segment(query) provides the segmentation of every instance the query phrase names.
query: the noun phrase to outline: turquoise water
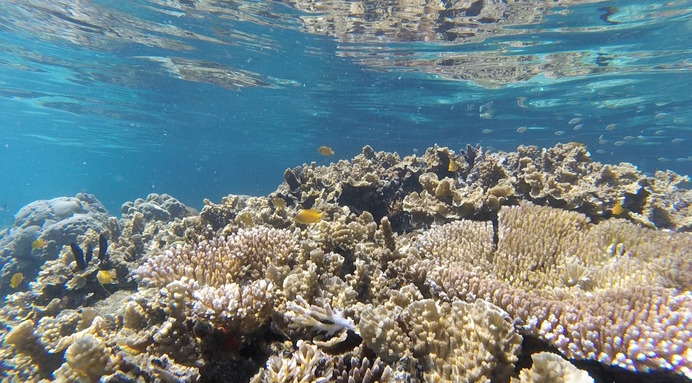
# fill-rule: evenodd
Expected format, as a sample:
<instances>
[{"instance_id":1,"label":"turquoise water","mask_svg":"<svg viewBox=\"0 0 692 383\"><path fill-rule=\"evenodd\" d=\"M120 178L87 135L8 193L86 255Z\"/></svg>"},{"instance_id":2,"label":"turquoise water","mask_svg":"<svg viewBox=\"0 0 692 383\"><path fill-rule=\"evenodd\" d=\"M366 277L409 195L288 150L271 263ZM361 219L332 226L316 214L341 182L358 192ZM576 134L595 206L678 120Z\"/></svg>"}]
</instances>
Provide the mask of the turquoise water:
<instances>
[{"instance_id":1,"label":"turquoise water","mask_svg":"<svg viewBox=\"0 0 692 383\"><path fill-rule=\"evenodd\" d=\"M463 9L446 2L421 5L387 2L370 3L335 1L312 2L204 1L67 1L11 0L0 3L0 163L0 224L9 224L13 213L30 201L86 191L95 195L117 216L121 203L155 192L169 194L197 208L205 197L217 201L226 194L265 194L277 188L285 168L313 161L323 164L356 156L364 145L406 155L436 144L458 149L475 143L501 150L513 150L519 145L549 146L559 142L582 141L597 162L631 162L647 173L664 168L692 175L692 6L686 1L558 2L525 2L520 5L474 3ZM334 148L335 157L321 157L315 149L323 144Z\"/></svg>"}]
</instances>

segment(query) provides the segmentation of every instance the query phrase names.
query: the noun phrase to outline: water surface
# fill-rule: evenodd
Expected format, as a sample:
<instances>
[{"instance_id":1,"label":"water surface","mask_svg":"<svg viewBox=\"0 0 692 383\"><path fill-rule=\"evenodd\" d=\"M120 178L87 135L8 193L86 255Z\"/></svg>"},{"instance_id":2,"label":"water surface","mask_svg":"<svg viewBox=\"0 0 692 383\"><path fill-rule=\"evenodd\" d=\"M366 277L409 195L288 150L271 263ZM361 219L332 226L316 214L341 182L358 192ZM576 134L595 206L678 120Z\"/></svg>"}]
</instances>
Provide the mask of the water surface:
<instances>
[{"instance_id":1,"label":"water surface","mask_svg":"<svg viewBox=\"0 0 692 383\"><path fill-rule=\"evenodd\" d=\"M275 189L285 168L313 161L322 164L355 156L364 145L408 155L437 143L455 149L477 144L500 150L513 150L519 145L549 146L559 142L577 141L586 144L595 160L606 162L630 161L647 173L666 168L685 174L692 174L691 53L692 8L687 1L551 2L526 1L516 4L482 2L328 1L61 1L11 0L0 3L0 213L3 226L21 206L31 201L84 191L95 194L116 216L121 203L153 192L170 194L197 208L204 197L216 200L227 194L265 194ZM321 144L333 147L336 157L322 158L316 150Z\"/></svg>"}]
</instances>

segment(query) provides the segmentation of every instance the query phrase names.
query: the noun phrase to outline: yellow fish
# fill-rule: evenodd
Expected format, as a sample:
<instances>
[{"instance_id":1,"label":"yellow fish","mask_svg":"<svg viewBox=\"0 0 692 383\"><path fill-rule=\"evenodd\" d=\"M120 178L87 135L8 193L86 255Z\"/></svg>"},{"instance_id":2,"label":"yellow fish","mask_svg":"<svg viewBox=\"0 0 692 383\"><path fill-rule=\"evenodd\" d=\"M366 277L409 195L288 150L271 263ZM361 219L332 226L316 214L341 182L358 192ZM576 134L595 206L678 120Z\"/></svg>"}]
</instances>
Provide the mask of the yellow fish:
<instances>
[{"instance_id":1,"label":"yellow fish","mask_svg":"<svg viewBox=\"0 0 692 383\"><path fill-rule=\"evenodd\" d=\"M254 222L252 216L249 212L245 211L238 215L237 216L237 220L241 222L250 227L254 226Z\"/></svg>"},{"instance_id":2,"label":"yellow fish","mask_svg":"<svg viewBox=\"0 0 692 383\"><path fill-rule=\"evenodd\" d=\"M619 215L623 213L624 211L624 209L621 203L616 203L611 210L612 215Z\"/></svg>"},{"instance_id":3,"label":"yellow fish","mask_svg":"<svg viewBox=\"0 0 692 383\"><path fill-rule=\"evenodd\" d=\"M322 218L322 214L319 210L313 209L303 209L298 212L294 218L295 222L299 224L303 224L305 225L318 222Z\"/></svg>"},{"instance_id":4,"label":"yellow fish","mask_svg":"<svg viewBox=\"0 0 692 383\"><path fill-rule=\"evenodd\" d=\"M279 209L282 209L286 207L286 202L283 198L279 197L273 197L271 201L274 206Z\"/></svg>"},{"instance_id":5,"label":"yellow fish","mask_svg":"<svg viewBox=\"0 0 692 383\"><path fill-rule=\"evenodd\" d=\"M450 160L448 167L448 171L451 172L455 172L459 169L459 165L454 161Z\"/></svg>"},{"instance_id":6,"label":"yellow fish","mask_svg":"<svg viewBox=\"0 0 692 383\"><path fill-rule=\"evenodd\" d=\"M116 283L118 282L116 278L117 278L117 274L116 270L100 270L97 274L97 278L98 282L104 285Z\"/></svg>"},{"instance_id":7,"label":"yellow fish","mask_svg":"<svg viewBox=\"0 0 692 383\"><path fill-rule=\"evenodd\" d=\"M40 238L33 241L31 246L33 250L38 250L42 248L46 245L46 241L44 239Z\"/></svg>"},{"instance_id":8,"label":"yellow fish","mask_svg":"<svg viewBox=\"0 0 692 383\"><path fill-rule=\"evenodd\" d=\"M16 288L20 285L24 278L24 277L23 273L19 272L16 272L11 278L10 283L10 287L14 289L15 288Z\"/></svg>"},{"instance_id":9,"label":"yellow fish","mask_svg":"<svg viewBox=\"0 0 692 383\"><path fill-rule=\"evenodd\" d=\"M330 147L326 146L320 146L318 149L318 151L321 155L326 156L330 156L334 155L334 151Z\"/></svg>"}]
</instances>

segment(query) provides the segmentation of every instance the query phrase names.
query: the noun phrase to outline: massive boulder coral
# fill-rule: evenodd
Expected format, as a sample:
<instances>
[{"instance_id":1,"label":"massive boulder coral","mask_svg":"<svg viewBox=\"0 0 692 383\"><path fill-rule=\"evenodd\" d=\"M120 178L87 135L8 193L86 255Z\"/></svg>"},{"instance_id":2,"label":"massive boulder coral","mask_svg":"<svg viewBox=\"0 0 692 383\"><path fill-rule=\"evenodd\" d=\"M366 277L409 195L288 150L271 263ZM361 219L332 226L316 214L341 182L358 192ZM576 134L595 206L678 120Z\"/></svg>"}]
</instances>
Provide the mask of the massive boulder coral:
<instances>
[{"instance_id":1,"label":"massive boulder coral","mask_svg":"<svg viewBox=\"0 0 692 383\"><path fill-rule=\"evenodd\" d=\"M0 275L3 280L9 280L11 274L20 271L27 275L33 275L44 261L54 258L63 246L77 241L78 237L90 229L101 232L107 229L109 216L108 211L92 194L79 193L73 197L60 197L49 200L41 200L35 201L21 208L15 215L15 220L13 226L7 230L7 234L0 237Z\"/></svg>"}]
</instances>

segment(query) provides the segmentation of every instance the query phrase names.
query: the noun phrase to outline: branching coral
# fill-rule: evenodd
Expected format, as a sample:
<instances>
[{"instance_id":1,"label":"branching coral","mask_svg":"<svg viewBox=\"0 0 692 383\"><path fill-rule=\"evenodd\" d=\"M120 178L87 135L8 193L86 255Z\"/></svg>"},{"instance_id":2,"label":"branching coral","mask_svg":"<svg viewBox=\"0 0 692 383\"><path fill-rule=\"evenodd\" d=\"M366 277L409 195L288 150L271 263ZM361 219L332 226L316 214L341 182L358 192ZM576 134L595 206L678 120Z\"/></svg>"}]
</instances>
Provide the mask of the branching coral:
<instances>
[{"instance_id":1,"label":"branching coral","mask_svg":"<svg viewBox=\"0 0 692 383\"><path fill-rule=\"evenodd\" d=\"M324 307L320 307L313 305L309 305L302 297L298 296L294 302L288 302L286 315L290 321L289 327L298 328L311 328L316 331L324 333L328 337L346 331L355 331L355 325L352 319L345 318L339 310L333 310L328 304Z\"/></svg>"},{"instance_id":2,"label":"branching coral","mask_svg":"<svg viewBox=\"0 0 692 383\"><path fill-rule=\"evenodd\" d=\"M445 295L469 300L481 298L496 304L524 322L523 331L549 342L570 358L595 360L636 371L648 371L652 369L667 369L692 377L692 330L692 296L689 291L666 287L682 277L670 278L670 272L661 268L640 268L650 256L644 241L639 249L640 238L652 237L651 241L659 243L658 256L653 265L675 263L684 269L672 273L689 273L692 257L690 235L655 232L647 229L636 238L628 237L624 240L623 250L614 255L601 241L611 229L609 223L593 225L582 215L525 204L505 209L500 212L498 249L492 258L493 272L475 273L463 262L453 263L430 252L438 266L429 274L430 282ZM451 259L468 259L468 247L457 247ZM564 266L564 262L579 262L577 268ZM624 284L609 282L611 278L627 280ZM600 271L607 260L609 275ZM564 272L575 272L571 277L559 277Z\"/></svg>"},{"instance_id":3,"label":"branching coral","mask_svg":"<svg viewBox=\"0 0 692 383\"><path fill-rule=\"evenodd\" d=\"M512 379L512 383L593 383L594 381L586 371L580 370L558 355L547 352L542 352L532 355L533 364L531 369L521 371L518 379Z\"/></svg>"},{"instance_id":4,"label":"branching coral","mask_svg":"<svg viewBox=\"0 0 692 383\"><path fill-rule=\"evenodd\" d=\"M297 349L291 354L290 358L281 356L273 356L269 358L266 365L266 369L261 371L253 378L252 382L279 383L303 382L326 383L332 381L333 367L333 361L316 346L302 340L299 340L296 345Z\"/></svg>"},{"instance_id":5,"label":"branching coral","mask_svg":"<svg viewBox=\"0 0 692 383\"><path fill-rule=\"evenodd\" d=\"M517 359L521 338L516 332L506 313L489 303L481 300L471 304L457 300L451 303L440 304L431 299L418 300L402 306L407 300L396 299L384 305L369 308L363 311L358 328L365 344L385 361L393 362L407 356L416 358L424 373L424 380L430 382L447 382L502 381L507 379L511 373L513 364Z\"/></svg>"}]
</instances>

